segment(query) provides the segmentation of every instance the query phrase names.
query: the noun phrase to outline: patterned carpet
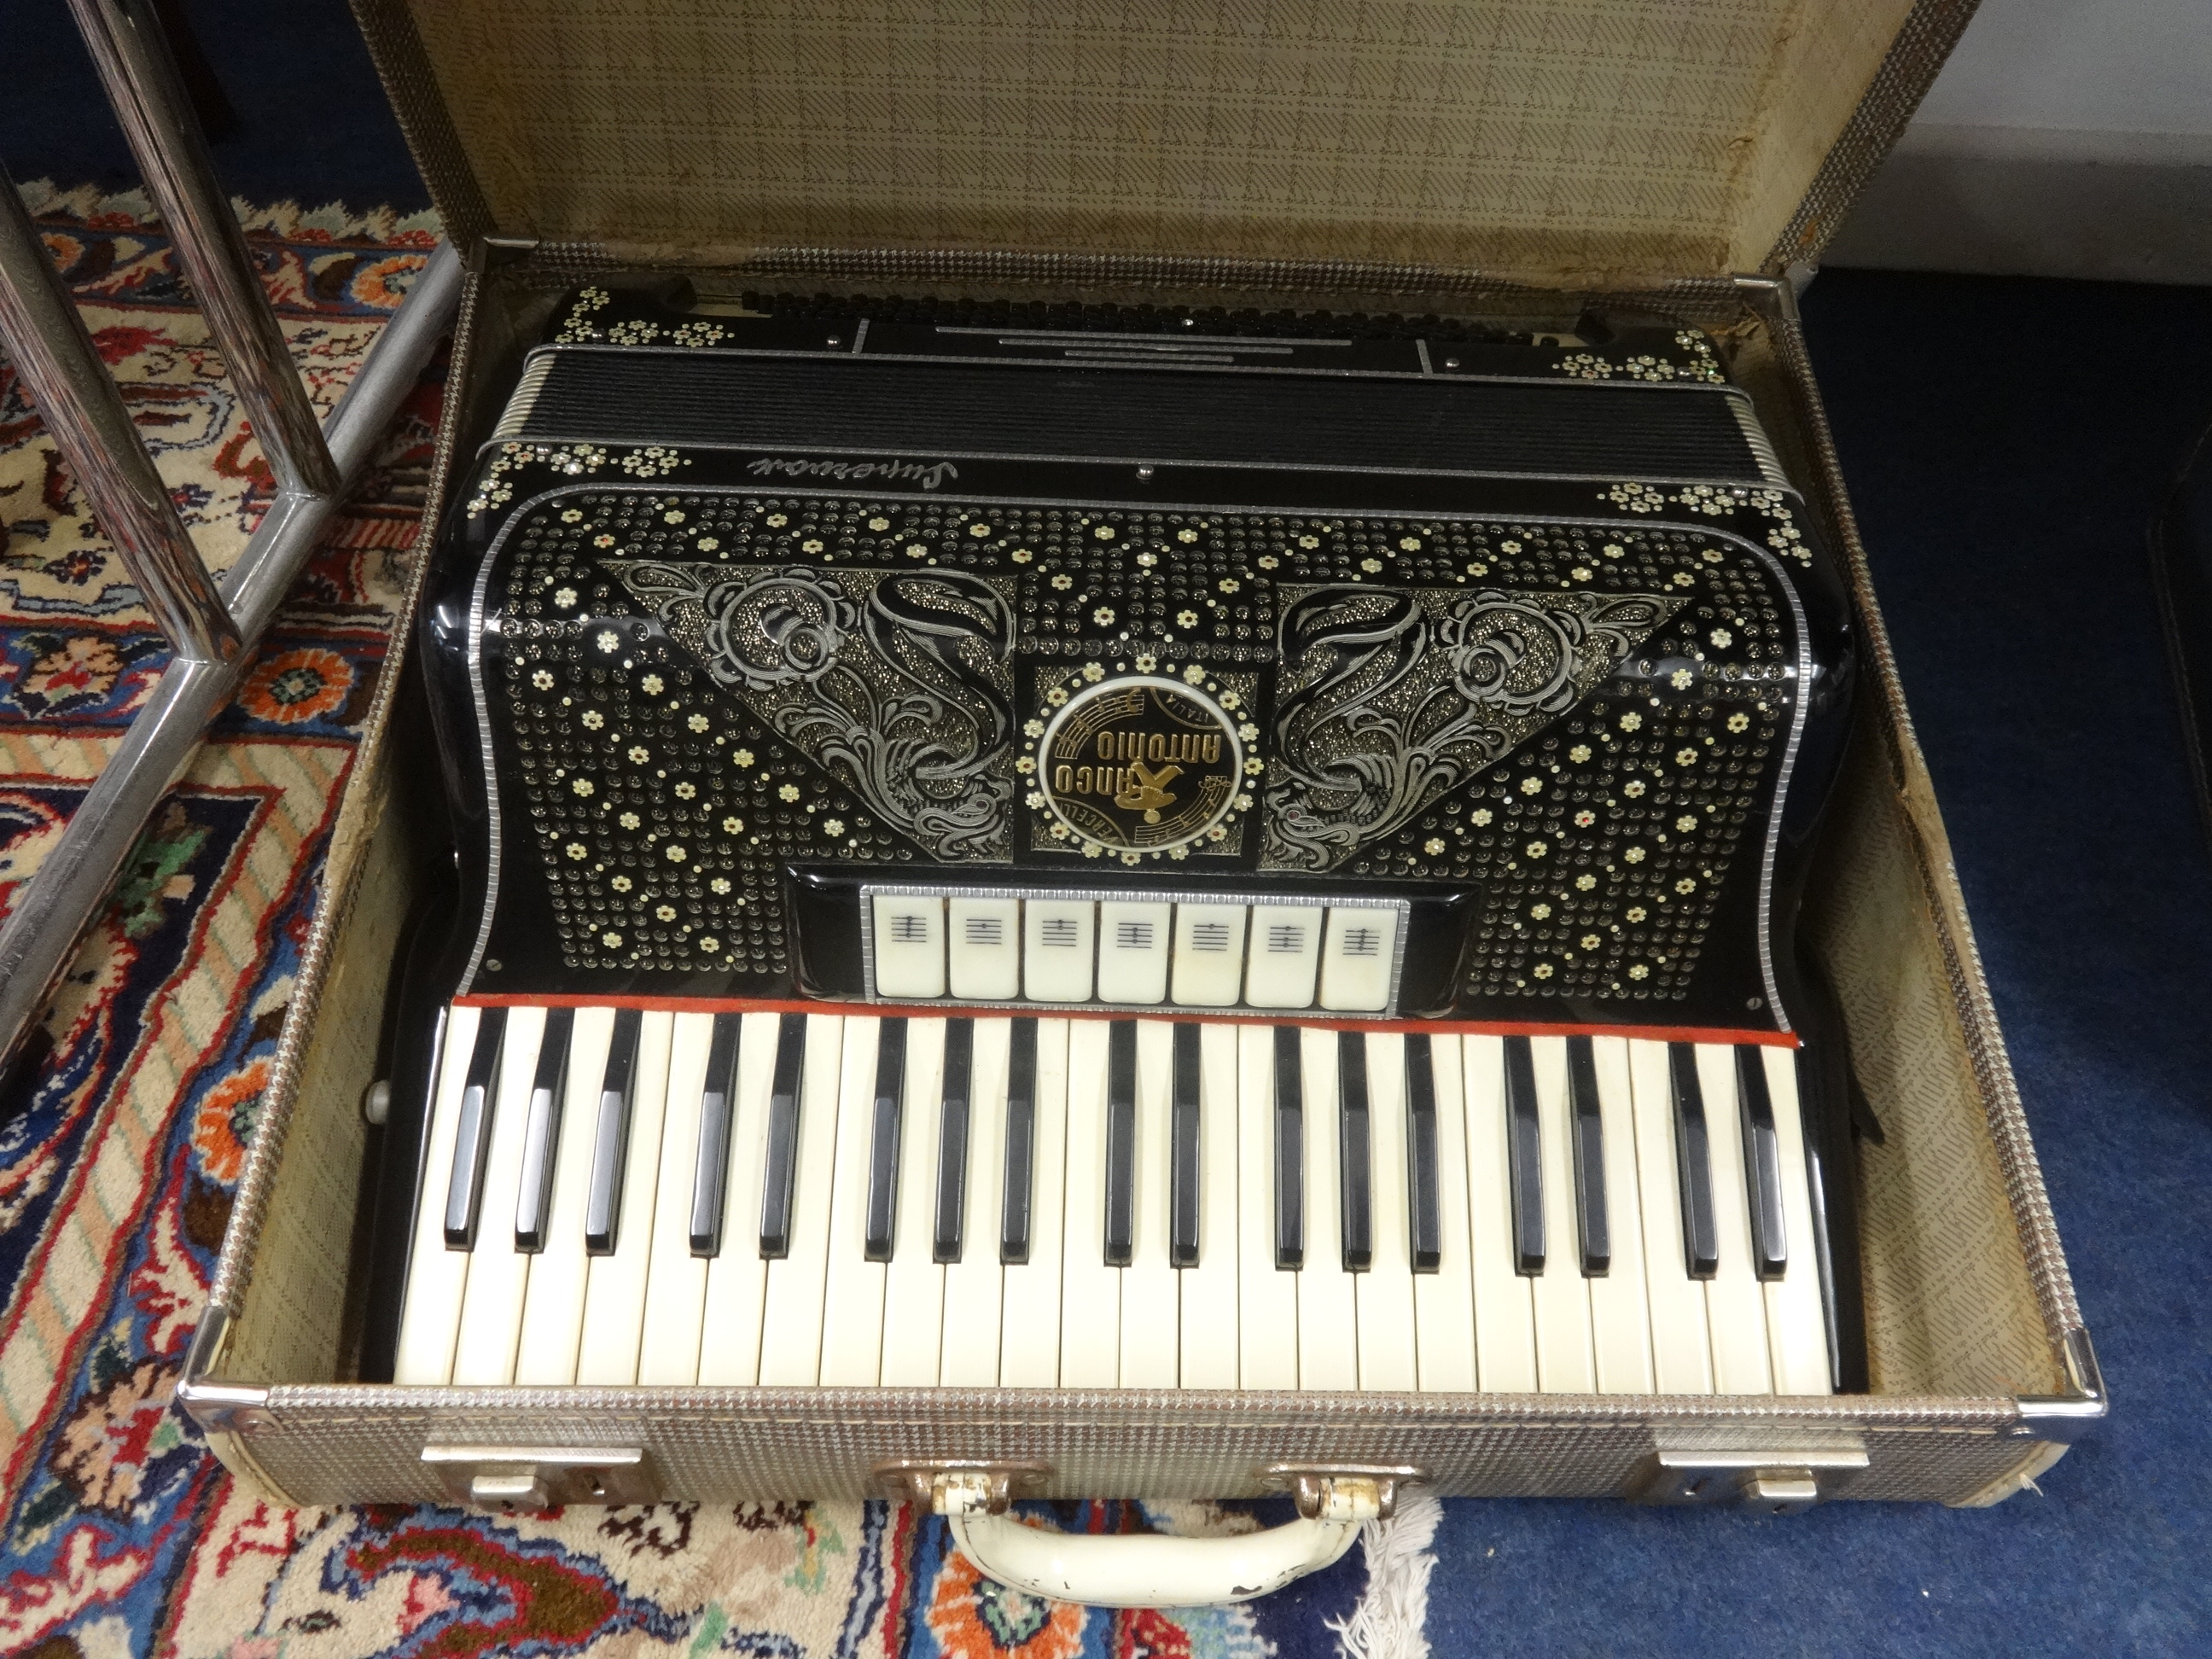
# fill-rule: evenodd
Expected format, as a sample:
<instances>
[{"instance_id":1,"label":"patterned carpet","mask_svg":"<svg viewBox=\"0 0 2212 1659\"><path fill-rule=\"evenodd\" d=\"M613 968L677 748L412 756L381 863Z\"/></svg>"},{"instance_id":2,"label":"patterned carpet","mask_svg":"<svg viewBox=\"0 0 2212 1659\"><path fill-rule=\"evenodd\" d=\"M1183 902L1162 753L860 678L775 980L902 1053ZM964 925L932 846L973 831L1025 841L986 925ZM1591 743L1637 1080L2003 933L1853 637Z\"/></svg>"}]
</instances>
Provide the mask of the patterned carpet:
<instances>
[{"instance_id":1,"label":"patterned carpet","mask_svg":"<svg viewBox=\"0 0 2212 1659\"><path fill-rule=\"evenodd\" d=\"M885 1504L583 1510L508 1521L437 1509L284 1511L238 1492L169 1399L212 1269L312 913L325 840L387 647L427 481L440 388L425 383L265 641L240 697L148 830L49 1021L52 1055L0 1110L0 1652L68 1659L156 1654L256 1659L502 1654L949 1655L953 1659L1156 1659L1421 1652L1419 1632L1435 1505L1409 1513L1372 1588L1361 1553L1250 1608L1109 1613L1033 1601L978 1581L933 1520ZM3 358L0 362L0 904L35 869L165 662L166 651ZM25 189L203 553L220 568L238 556L272 487L143 198ZM433 222L283 209L246 212L252 240L318 406L328 409L435 236ZM1256 1525L1250 1505L1048 1505L1037 1518L1068 1530L1209 1533Z\"/></svg>"}]
</instances>

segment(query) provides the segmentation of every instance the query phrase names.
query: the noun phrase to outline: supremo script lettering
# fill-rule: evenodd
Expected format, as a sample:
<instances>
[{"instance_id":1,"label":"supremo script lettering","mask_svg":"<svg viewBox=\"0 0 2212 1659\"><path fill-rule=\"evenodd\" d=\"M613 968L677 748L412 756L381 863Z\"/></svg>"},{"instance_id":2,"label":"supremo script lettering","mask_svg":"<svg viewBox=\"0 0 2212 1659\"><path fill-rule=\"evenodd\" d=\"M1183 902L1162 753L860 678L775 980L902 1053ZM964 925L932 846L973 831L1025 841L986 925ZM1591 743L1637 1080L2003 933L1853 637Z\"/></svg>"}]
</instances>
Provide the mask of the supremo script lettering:
<instances>
[{"instance_id":1,"label":"supremo script lettering","mask_svg":"<svg viewBox=\"0 0 2212 1659\"><path fill-rule=\"evenodd\" d=\"M918 483L925 490L934 490L947 480L957 480L957 467L949 462L925 463L891 460L850 461L764 457L749 462L747 470L757 477L825 477L853 481L874 480Z\"/></svg>"}]
</instances>

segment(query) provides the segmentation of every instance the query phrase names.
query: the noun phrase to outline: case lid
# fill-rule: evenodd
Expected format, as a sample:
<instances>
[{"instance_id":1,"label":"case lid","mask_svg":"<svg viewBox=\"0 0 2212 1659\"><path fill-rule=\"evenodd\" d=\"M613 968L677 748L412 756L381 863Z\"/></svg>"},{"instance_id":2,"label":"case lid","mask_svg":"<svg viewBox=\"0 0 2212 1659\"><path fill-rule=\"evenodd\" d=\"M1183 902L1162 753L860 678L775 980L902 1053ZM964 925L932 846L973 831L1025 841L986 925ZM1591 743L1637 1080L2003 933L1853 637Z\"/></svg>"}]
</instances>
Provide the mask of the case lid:
<instances>
[{"instance_id":1,"label":"case lid","mask_svg":"<svg viewBox=\"0 0 2212 1659\"><path fill-rule=\"evenodd\" d=\"M1931 80L1975 0L356 0L363 24L439 207L460 240L487 234L592 246L635 261L743 265L774 250L913 250L1397 266L1573 289L1626 289L1785 265L1814 256Z\"/></svg>"}]
</instances>

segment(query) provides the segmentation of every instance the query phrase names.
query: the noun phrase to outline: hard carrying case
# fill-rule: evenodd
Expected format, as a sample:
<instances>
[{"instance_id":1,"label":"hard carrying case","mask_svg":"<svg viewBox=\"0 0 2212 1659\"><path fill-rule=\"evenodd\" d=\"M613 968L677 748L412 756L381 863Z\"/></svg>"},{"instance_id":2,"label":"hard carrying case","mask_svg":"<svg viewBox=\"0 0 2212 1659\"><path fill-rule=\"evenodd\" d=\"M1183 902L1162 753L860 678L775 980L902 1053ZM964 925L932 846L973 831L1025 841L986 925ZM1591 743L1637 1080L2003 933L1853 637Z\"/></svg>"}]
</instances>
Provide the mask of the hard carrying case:
<instances>
[{"instance_id":1,"label":"hard carrying case","mask_svg":"<svg viewBox=\"0 0 2212 1659\"><path fill-rule=\"evenodd\" d=\"M180 1399L230 1469L288 1502L763 1500L946 1493L950 1470L988 1497L1238 1497L1303 1482L1313 1512L1331 1472L1462 1496L1602 1495L1796 1507L1821 1497L1995 1504L2050 1467L2106 1403L1799 332L1792 289L1905 121L1972 10L1972 0L953 0L914 6L766 0L355 0L359 17L450 235L471 262L411 598L420 591L447 482L483 438L559 291L602 273L673 266L725 288L1572 318L1586 301L1629 303L1711 330L1844 560L1863 629L1863 694L1802 924L1842 999L1859 1078L1887 1135L1861 1148L1871 1394L1824 1399L1134 1391L396 1388L350 1381L368 1129L362 1117L401 921L436 866L424 714L404 694L403 617L334 835L323 895Z\"/></svg>"}]
</instances>

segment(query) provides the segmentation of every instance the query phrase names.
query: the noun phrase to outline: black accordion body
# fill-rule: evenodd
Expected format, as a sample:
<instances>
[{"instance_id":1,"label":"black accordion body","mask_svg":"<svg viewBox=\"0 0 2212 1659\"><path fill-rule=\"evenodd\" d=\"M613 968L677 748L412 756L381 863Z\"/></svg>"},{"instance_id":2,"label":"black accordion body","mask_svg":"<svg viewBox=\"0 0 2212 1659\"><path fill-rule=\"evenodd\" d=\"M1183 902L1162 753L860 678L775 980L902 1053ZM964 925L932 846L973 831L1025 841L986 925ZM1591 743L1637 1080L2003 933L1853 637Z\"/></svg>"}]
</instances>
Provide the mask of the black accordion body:
<instances>
[{"instance_id":1,"label":"black accordion body","mask_svg":"<svg viewBox=\"0 0 2212 1659\"><path fill-rule=\"evenodd\" d=\"M1543 1076L1542 1042L1564 1037L1565 1122L1597 1124L1591 1039L1671 1049L1676 1156L1708 1157L1680 1098L1691 1048L1746 1054L1733 1138L1759 1284L1818 1258L1823 1387L1863 1387L1842 1048L1821 987L1802 973L1792 924L1849 716L1854 644L1846 596L1808 514L1707 337L1690 328L1590 319L1554 332L1410 320L819 299L731 301L610 284L569 295L453 499L421 638L455 830L461 902L410 975L418 1054L390 1130L367 1375L390 1374L423 1211L444 1206L446 1237L483 1243L491 1060L457 1141L433 1132L443 1010L499 1010L616 1008L617 1048L646 1012L974 1019L1414 1034L1401 1088L1413 1111L1410 1261L1423 1270L1423 1090L1435 1090L1428 1039L1499 1038L1508 1119ZM1793 1046L1802 1126L1781 1139L1810 1170L1811 1237L1784 1241L1766 1077ZM1607 1271L1585 1164L1573 1163L1576 1223L1553 1213L1551 1257ZM707 1185L732 1216L774 1210L786 1119L770 1121L765 1194ZM1679 1169L1688 1273L1710 1273L1712 1225ZM1108 1234L1133 1157L1108 1130ZM687 1141L702 1172L737 1130L727 1115ZM1198 1260L1176 1185L1175 1265ZM1537 1174L1515 1171L1515 1217L1542 1198ZM1334 1223L1348 1242L1356 1199L1340 1181ZM1199 1143L1176 1115L1176 1170Z\"/></svg>"}]
</instances>

